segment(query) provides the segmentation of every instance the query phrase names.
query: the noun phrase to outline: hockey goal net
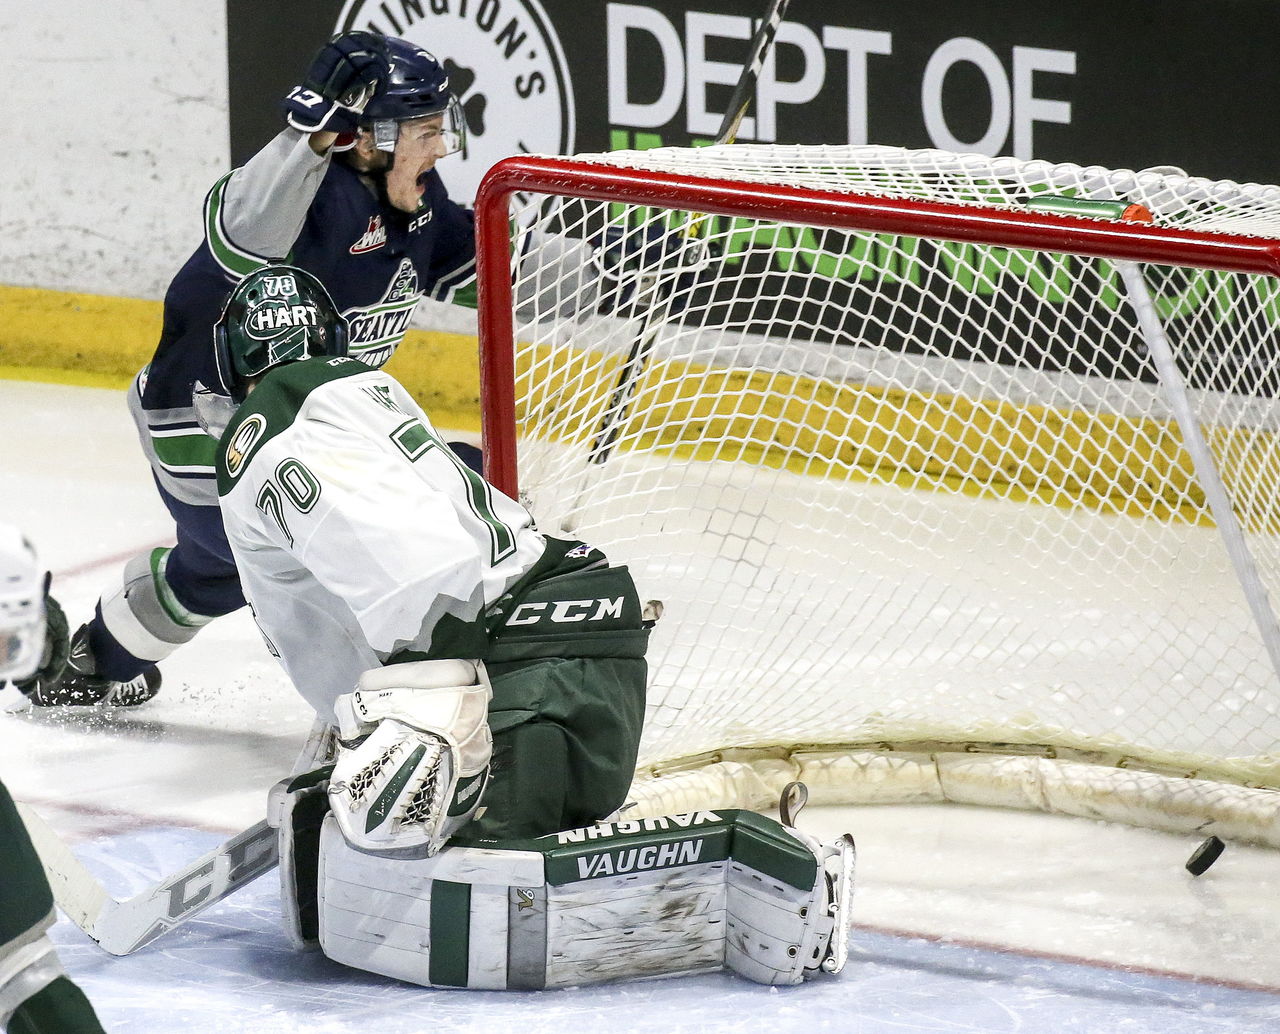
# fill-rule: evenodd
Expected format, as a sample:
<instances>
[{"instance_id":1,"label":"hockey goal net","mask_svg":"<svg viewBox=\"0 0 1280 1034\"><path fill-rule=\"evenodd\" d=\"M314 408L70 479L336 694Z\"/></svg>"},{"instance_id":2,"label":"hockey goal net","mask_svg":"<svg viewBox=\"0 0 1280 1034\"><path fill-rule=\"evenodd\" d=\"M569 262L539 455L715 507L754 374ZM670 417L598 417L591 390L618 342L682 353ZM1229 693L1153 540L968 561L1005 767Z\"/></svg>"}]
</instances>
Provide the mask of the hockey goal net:
<instances>
[{"instance_id":1,"label":"hockey goal net","mask_svg":"<svg viewBox=\"0 0 1280 1034\"><path fill-rule=\"evenodd\" d=\"M1272 605L1280 589L1280 289L1280 188L1193 179L1174 170L1128 171L900 149L731 146L508 160L492 170L477 199L486 460L491 479L529 504L545 531L585 538L631 566L643 596L665 603L652 639L650 706L635 792L646 811L771 803L786 780L802 777L821 802L949 800L1035 807L1280 844L1280 631Z\"/></svg>"}]
</instances>

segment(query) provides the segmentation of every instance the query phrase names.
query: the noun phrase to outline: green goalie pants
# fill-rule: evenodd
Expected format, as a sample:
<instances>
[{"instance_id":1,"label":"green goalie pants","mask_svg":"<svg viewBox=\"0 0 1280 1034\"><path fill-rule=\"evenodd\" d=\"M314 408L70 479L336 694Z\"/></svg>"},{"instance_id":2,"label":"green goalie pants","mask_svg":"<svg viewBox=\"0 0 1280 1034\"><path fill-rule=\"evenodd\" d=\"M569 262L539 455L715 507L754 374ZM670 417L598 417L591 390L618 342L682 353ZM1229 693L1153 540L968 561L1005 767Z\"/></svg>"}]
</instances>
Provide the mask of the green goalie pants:
<instances>
[{"instance_id":1,"label":"green goalie pants","mask_svg":"<svg viewBox=\"0 0 1280 1034\"><path fill-rule=\"evenodd\" d=\"M44 961L27 968L20 961L43 937L54 919L52 894L40 862L13 801L5 787L0 783L0 964L0 1028L11 1034L102 1034L101 1027L89 1002L77 986L64 976L55 974Z\"/></svg>"},{"instance_id":2,"label":"green goalie pants","mask_svg":"<svg viewBox=\"0 0 1280 1034\"><path fill-rule=\"evenodd\" d=\"M626 567L596 567L541 578L505 605L503 622L493 634L486 664L494 692L489 714L494 743L490 783L483 798L484 810L464 831L468 838L499 839L530 837L595 823L620 807L632 782L644 717L648 629L642 624L641 603Z\"/></svg>"}]
</instances>

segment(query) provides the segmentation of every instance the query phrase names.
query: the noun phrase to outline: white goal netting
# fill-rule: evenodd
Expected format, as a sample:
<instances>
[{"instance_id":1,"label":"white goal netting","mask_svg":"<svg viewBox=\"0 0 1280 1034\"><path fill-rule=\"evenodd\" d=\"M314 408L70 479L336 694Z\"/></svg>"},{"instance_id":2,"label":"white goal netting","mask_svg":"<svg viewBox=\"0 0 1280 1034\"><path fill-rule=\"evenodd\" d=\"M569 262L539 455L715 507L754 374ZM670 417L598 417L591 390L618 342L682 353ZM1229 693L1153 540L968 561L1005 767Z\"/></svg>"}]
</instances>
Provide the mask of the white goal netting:
<instances>
[{"instance_id":1,"label":"white goal netting","mask_svg":"<svg viewBox=\"0 0 1280 1034\"><path fill-rule=\"evenodd\" d=\"M636 791L655 808L728 801L757 804L797 774L828 799L953 799L1041 806L1279 842L1280 639L1271 602L1280 598L1280 424L1276 278L1238 271L1225 234L1280 238L1280 188L1193 179L1172 170L1137 172L896 149L728 146L579 156L542 185L525 183L511 203L512 338L483 344L513 353L518 487L546 532L570 531L632 566L643 596L665 603L652 640L650 706ZM1059 222L1042 211L1095 212L1065 199L1116 201L1148 210L1157 229L1194 230L1222 247L1217 269L1189 267L1185 247L1166 263L1080 257L1080 235L1047 233L1028 249L935 238L924 214L913 232L867 232L817 222L823 199L837 194L921 199ZM707 206L664 204L654 176L707 187ZM626 199L626 188L591 186L600 169L639 183L644 205ZM770 193L775 185L811 197L802 214ZM1113 218L1089 226L1134 228Z\"/></svg>"}]
</instances>

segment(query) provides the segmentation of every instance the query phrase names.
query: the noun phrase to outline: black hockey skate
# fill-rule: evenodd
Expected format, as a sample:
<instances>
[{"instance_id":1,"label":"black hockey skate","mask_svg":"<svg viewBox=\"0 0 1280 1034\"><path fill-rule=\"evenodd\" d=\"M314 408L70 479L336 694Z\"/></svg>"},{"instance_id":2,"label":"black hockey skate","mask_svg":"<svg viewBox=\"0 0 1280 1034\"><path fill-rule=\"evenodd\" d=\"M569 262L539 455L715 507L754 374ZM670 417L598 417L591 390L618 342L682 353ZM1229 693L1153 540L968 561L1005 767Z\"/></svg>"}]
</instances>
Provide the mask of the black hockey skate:
<instances>
[{"instance_id":1,"label":"black hockey skate","mask_svg":"<svg viewBox=\"0 0 1280 1034\"><path fill-rule=\"evenodd\" d=\"M149 665L134 679L119 683L97 674L97 664L89 645L87 625L82 625L72 637L67 667L60 681L36 679L19 687L37 707L69 706L106 706L129 707L140 705L155 696L161 686L161 675L156 665Z\"/></svg>"}]
</instances>

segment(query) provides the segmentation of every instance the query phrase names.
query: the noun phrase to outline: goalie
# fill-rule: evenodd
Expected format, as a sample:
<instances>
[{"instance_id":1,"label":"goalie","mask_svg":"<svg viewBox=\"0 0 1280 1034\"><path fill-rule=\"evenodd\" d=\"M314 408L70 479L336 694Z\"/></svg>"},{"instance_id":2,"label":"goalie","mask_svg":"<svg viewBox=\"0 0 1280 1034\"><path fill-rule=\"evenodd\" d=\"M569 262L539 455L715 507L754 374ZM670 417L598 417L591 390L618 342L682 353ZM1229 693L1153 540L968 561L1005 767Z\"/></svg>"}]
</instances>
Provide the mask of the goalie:
<instances>
[{"instance_id":1,"label":"goalie","mask_svg":"<svg viewBox=\"0 0 1280 1034\"><path fill-rule=\"evenodd\" d=\"M285 910L296 942L318 942L328 956L352 966L436 987L553 987L623 977L730 968L766 983L792 983L844 950L838 904L852 877L847 867L833 884L824 870L832 851L759 815L728 811L610 823L631 784L643 719L649 621L628 572L587 544L541 535L524 508L489 485L456 457L406 390L386 374L346 357L346 327L319 281L301 269L270 264L236 286L214 331L221 388L240 404L220 442L217 473L224 524L256 619L294 684L322 717L296 777L273 796L273 820L280 827Z\"/></svg>"}]
</instances>

